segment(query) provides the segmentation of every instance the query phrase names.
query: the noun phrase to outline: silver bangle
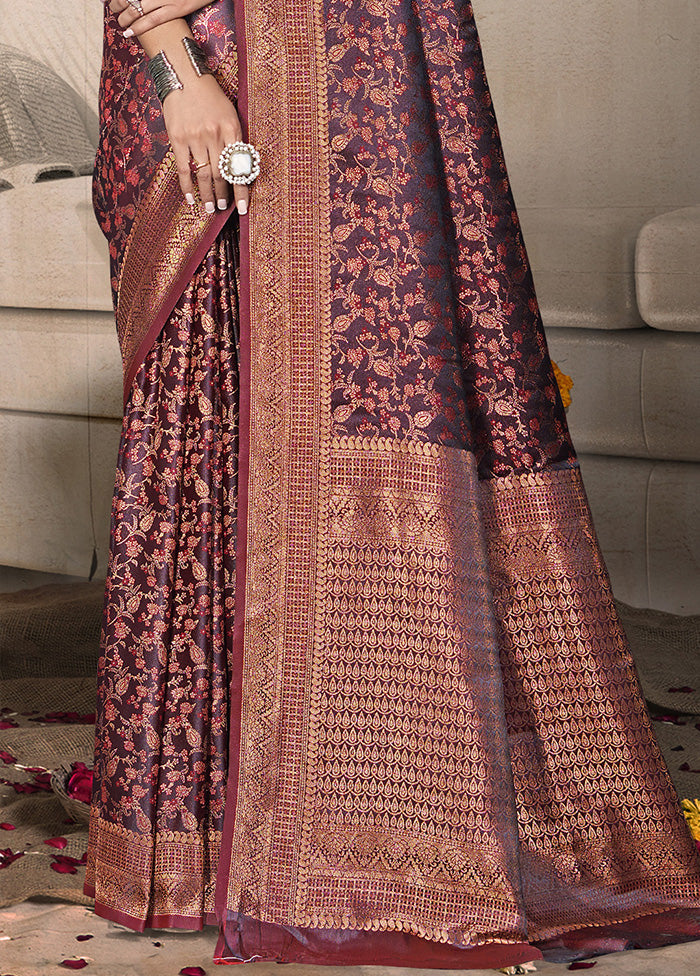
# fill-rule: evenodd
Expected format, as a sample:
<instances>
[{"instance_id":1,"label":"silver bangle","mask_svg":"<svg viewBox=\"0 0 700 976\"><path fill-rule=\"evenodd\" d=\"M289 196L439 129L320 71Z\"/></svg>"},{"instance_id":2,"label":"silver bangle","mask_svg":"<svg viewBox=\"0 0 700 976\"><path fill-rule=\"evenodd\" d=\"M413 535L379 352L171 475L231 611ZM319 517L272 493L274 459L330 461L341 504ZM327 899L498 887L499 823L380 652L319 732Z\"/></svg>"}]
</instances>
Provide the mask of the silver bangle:
<instances>
[{"instance_id":1,"label":"silver bangle","mask_svg":"<svg viewBox=\"0 0 700 976\"><path fill-rule=\"evenodd\" d=\"M192 38L186 36L182 38L182 43L194 70L199 77L212 73L208 66L205 54Z\"/></svg>"},{"instance_id":2,"label":"silver bangle","mask_svg":"<svg viewBox=\"0 0 700 976\"><path fill-rule=\"evenodd\" d=\"M173 91L183 89L183 86L175 70L164 52L162 50L148 61L148 67L149 71L154 83L159 100L163 103L166 97Z\"/></svg>"}]
</instances>

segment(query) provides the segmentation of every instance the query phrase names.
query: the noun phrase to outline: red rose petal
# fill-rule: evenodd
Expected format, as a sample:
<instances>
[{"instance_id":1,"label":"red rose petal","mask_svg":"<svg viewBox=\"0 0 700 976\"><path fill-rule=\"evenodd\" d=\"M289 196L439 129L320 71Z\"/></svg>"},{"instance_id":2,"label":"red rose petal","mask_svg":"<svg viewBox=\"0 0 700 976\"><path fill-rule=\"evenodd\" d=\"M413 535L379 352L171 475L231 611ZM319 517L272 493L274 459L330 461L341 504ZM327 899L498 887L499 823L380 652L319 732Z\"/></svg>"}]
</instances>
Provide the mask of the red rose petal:
<instances>
[{"instance_id":1,"label":"red rose petal","mask_svg":"<svg viewBox=\"0 0 700 976\"><path fill-rule=\"evenodd\" d=\"M25 852L21 851L13 852L11 848L0 850L0 869L7 868L15 861L23 857Z\"/></svg>"},{"instance_id":2,"label":"red rose petal","mask_svg":"<svg viewBox=\"0 0 700 976\"><path fill-rule=\"evenodd\" d=\"M675 747L672 747L671 751L677 752L681 751L685 751L683 745L679 745Z\"/></svg>"},{"instance_id":3,"label":"red rose petal","mask_svg":"<svg viewBox=\"0 0 700 976\"><path fill-rule=\"evenodd\" d=\"M76 940L80 942L82 942L87 941L95 937L91 934L84 934L76 936Z\"/></svg>"},{"instance_id":4,"label":"red rose petal","mask_svg":"<svg viewBox=\"0 0 700 976\"><path fill-rule=\"evenodd\" d=\"M592 968L598 964L594 961L592 962L575 962L569 965L568 970L581 970L588 969Z\"/></svg>"},{"instance_id":5,"label":"red rose petal","mask_svg":"<svg viewBox=\"0 0 700 976\"><path fill-rule=\"evenodd\" d=\"M690 771L690 767L689 763L685 762L679 766L679 771L683 771L685 772Z\"/></svg>"},{"instance_id":6,"label":"red rose petal","mask_svg":"<svg viewBox=\"0 0 700 976\"><path fill-rule=\"evenodd\" d=\"M50 865L51 869L58 873L71 874L77 874L77 868L73 865L60 862L55 862Z\"/></svg>"},{"instance_id":7,"label":"red rose petal","mask_svg":"<svg viewBox=\"0 0 700 976\"><path fill-rule=\"evenodd\" d=\"M81 969L87 966L88 964L86 960L81 958L82 959L70 959L62 961L59 965L65 968L77 970Z\"/></svg>"},{"instance_id":8,"label":"red rose petal","mask_svg":"<svg viewBox=\"0 0 700 976\"><path fill-rule=\"evenodd\" d=\"M16 826L10 823L0 823L0 829L9 831L11 830L15 830Z\"/></svg>"},{"instance_id":9,"label":"red rose petal","mask_svg":"<svg viewBox=\"0 0 700 976\"><path fill-rule=\"evenodd\" d=\"M9 753L5 751L0 750L0 759L4 764L11 765L17 761L15 757Z\"/></svg>"},{"instance_id":10,"label":"red rose petal","mask_svg":"<svg viewBox=\"0 0 700 976\"><path fill-rule=\"evenodd\" d=\"M194 966L190 967L185 967L180 970L179 976L206 976L206 972L202 967L198 966Z\"/></svg>"},{"instance_id":11,"label":"red rose petal","mask_svg":"<svg viewBox=\"0 0 700 976\"><path fill-rule=\"evenodd\" d=\"M64 849L67 845L67 839L64 837L55 837L44 840L44 844L59 849Z\"/></svg>"},{"instance_id":12,"label":"red rose petal","mask_svg":"<svg viewBox=\"0 0 700 976\"><path fill-rule=\"evenodd\" d=\"M18 723L11 720L0 720L0 730L4 730L18 727Z\"/></svg>"}]
</instances>

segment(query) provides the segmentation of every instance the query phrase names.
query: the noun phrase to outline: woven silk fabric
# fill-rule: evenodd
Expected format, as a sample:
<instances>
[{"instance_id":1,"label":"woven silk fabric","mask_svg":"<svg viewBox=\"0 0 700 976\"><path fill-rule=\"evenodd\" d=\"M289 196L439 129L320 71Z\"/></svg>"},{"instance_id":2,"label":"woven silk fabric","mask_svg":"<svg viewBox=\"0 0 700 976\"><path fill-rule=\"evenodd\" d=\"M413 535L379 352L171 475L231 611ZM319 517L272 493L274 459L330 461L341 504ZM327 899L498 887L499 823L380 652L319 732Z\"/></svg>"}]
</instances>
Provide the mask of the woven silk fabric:
<instances>
[{"instance_id":1,"label":"woven silk fabric","mask_svg":"<svg viewBox=\"0 0 700 976\"><path fill-rule=\"evenodd\" d=\"M117 482L105 617L88 883L100 913L132 925L221 926L216 958L447 967L502 966L534 958L566 934L595 947L595 927L627 940L636 920L663 913L666 940L699 935L700 865L656 742L612 598L548 353L469 2L218 1L192 16L192 27L262 157L248 218L240 221L183 206L159 113L137 45L123 41L108 13L96 201L112 250L117 318L125 364L125 419Z\"/></svg>"}]
</instances>

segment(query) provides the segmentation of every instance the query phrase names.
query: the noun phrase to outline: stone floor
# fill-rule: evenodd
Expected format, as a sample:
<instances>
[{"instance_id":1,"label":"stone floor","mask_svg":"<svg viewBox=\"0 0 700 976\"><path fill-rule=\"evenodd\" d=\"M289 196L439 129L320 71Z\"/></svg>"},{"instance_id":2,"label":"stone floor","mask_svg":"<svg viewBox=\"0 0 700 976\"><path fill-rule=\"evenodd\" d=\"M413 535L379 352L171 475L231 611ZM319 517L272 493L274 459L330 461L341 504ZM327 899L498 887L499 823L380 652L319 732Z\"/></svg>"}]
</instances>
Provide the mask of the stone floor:
<instances>
[{"instance_id":1,"label":"stone floor","mask_svg":"<svg viewBox=\"0 0 700 976\"><path fill-rule=\"evenodd\" d=\"M177 976L185 967L199 967L209 976L221 971L211 963L216 931L210 927L202 933L173 934L165 932L151 932L139 935L116 929L84 907L50 902L27 902L0 911L0 975L5 976L48 976L68 971L60 966L62 960L80 958L86 960L85 976ZM598 958L594 967L585 971L600 976L696 976L700 973L700 942L661 949L620 953ZM394 976L403 976L402 969L363 966L342 968L343 976L379 976L386 972ZM336 976L342 967L313 967L290 965L285 968L285 976L302 976L307 968L327 976ZM254 963L245 970L253 976L275 976L280 972L274 963ZM543 976L562 976L568 969L566 964L537 963L537 972ZM467 976L486 976L485 971L460 971ZM406 976L420 976L416 970L406 970ZM77 941L78 935L92 935L89 940Z\"/></svg>"}]
</instances>

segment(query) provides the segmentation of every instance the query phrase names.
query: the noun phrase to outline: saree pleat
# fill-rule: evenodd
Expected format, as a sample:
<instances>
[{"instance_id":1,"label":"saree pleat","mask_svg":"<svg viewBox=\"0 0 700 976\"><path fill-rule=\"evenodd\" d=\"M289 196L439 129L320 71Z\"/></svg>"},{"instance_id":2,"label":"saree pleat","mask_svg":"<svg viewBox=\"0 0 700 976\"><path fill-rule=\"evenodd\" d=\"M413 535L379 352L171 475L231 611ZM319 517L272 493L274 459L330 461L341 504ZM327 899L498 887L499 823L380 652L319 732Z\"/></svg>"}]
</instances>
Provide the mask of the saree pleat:
<instances>
[{"instance_id":1,"label":"saree pleat","mask_svg":"<svg viewBox=\"0 0 700 976\"><path fill-rule=\"evenodd\" d=\"M125 414L115 495L100 667L96 754L97 818L92 817L87 885L109 917L143 929L146 924L199 928L214 911L214 890L224 810L229 727L230 633L235 587L235 557L238 425L238 381L236 358L235 238L227 233L219 239L185 291L139 371Z\"/></svg>"},{"instance_id":2,"label":"saree pleat","mask_svg":"<svg viewBox=\"0 0 700 976\"><path fill-rule=\"evenodd\" d=\"M542 951L574 954L700 937L700 864L653 732L611 593L548 352L469 2L324 0L218 0L192 17L193 30L261 153L262 167L245 222L183 206L171 156L163 152L157 104L108 13L97 205L112 245L117 317L125 366L125 417L117 480L105 614L88 883L100 913L131 925L220 926L216 960L399 965L433 968L496 967L541 958ZM110 85L114 77L142 93L155 144L134 138L130 157L115 152L120 115ZM146 183L129 206L126 186Z\"/></svg>"}]
</instances>

